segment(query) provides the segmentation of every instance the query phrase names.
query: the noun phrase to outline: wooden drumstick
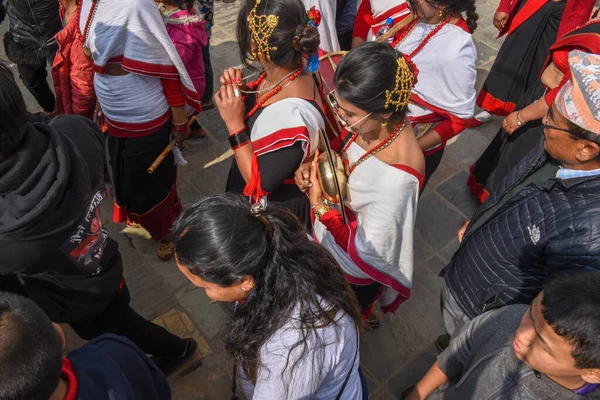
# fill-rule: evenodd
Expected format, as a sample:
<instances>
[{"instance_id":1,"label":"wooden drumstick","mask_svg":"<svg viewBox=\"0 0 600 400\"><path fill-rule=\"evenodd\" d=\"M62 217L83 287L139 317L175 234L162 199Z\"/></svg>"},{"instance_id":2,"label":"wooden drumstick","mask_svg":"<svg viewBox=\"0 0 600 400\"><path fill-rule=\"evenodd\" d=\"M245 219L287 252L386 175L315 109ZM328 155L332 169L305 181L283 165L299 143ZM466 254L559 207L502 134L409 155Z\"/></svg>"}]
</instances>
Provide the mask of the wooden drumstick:
<instances>
[{"instance_id":1,"label":"wooden drumstick","mask_svg":"<svg viewBox=\"0 0 600 400\"><path fill-rule=\"evenodd\" d=\"M153 174L158 166L161 164L168 154L176 144L176 140L174 138L165 148L155 160L152 164L147 170L148 174Z\"/></svg>"}]
</instances>

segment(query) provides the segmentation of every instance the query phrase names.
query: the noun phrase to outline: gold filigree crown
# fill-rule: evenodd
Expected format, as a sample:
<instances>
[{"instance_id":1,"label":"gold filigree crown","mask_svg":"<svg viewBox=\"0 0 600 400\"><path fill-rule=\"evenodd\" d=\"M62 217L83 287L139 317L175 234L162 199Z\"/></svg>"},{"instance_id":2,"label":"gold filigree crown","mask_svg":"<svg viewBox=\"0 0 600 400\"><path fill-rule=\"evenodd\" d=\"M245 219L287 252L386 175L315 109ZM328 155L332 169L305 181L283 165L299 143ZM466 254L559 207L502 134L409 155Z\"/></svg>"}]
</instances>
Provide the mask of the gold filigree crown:
<instances>
[{"instance_id":1,"label":"gold filigree crown","mask_svg":"<svg viewBox=\"0 0 600 400\"><path fill-rule=\"evenodd\" d=\"M387 110L393 107L394 112L395 112L406 107L409 101L412 89L415 82L415 76L411 70L404 56L400 56L397 60L397 67L395 79L395 86L393 90L386 90L386 98L385 109Z\"/></svg>"},{"instance_id":2,"label":"gold filigree crown","mask_svg":"<svg viewBox=\"0 0 600 400\"><path fill-rule=\"evenodd\" d=\"M278 26L279 17L273 14L267 15L257 15L256 10L262 0L257 0L255 6L250 12L247 19L251 37L257 47L257 51L250 53L256 60L263 55L270 61L270 51L277 50L277 47L269 47L269 41L274 29Z\"/></svg>"}]
</instances>

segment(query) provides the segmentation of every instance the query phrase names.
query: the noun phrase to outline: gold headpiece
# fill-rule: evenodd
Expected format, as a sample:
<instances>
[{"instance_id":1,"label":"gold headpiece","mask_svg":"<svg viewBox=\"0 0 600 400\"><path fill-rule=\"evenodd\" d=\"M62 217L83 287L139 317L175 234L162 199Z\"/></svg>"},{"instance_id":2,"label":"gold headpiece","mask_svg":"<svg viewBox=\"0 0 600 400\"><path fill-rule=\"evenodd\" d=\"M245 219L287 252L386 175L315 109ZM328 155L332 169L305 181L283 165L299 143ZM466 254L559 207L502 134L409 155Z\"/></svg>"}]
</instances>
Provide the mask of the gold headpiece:
<instances>
[{"instance_id":1,"label":"gold headpiece","mask_svg":"<svg viewBox=\"0 0 600 400\"><path fill-rule=\"evenodd\" d=\"M247 19L251 37L257 47L257 52L252 52L252 56L257 59L263 55L270 61L270 50L277 50L277 47L269 47L269 40L274 30L277 26L279 17L273 14L267 15L257 15L256 10L262 0L257 0L255 6L250 12Z\"/></svg>"},{"instance_id":2,"label":"gold headpiece","mask_svg":"<svg viewBox=\"0 0 600 400\"><path fill-rule=\"evenodd\" d=\"M405 108L409 101L412 88L415 82L415 77L408 65L404 56L400 56L397 60L398 67L397 68L395 80L395 88L391 91L386 89L386 99L385 108L386 110L393 106L394 106L394 111Z\"/></svg>"}]
</instances>

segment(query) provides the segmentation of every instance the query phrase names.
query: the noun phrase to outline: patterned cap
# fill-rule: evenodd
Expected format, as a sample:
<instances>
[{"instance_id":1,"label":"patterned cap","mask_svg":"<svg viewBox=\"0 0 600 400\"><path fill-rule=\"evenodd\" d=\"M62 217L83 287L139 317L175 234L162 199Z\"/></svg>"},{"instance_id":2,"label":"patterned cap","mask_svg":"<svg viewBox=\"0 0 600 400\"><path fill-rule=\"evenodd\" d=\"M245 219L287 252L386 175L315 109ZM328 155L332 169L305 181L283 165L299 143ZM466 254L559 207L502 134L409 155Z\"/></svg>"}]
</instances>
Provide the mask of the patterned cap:
<instances>
[{"instance_id":1,"label":"patterned cap","mask_svg":"<svg viewBox=\"0 0 600 400\"><path fill-rule=\"evenodd\" d=\"M574 50L569 53L569 62L571 73L571 78L563 87L559 92L555 101L558 111L566 118L582 128L600 135L600 55L590 54L578 50Z\"/></svg>"}]
</instances>

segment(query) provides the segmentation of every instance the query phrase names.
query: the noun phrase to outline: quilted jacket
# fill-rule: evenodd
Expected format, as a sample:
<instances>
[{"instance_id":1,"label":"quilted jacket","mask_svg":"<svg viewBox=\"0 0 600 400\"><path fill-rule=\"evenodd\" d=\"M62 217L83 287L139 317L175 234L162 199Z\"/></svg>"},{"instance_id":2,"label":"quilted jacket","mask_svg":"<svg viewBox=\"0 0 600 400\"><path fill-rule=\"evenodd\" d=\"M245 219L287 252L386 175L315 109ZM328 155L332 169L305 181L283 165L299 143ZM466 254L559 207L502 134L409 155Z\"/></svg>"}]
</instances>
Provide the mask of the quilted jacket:
<instances>
[{"instance_id":1,"label":"quilted jacket","mask_svg":"<svg viewBox=\"0 0 600 400\"><path fill-rule=\"evenodd\" d=\"M205 90L205 68L203 59L202 48L208 45L208 37L205 30L204 19L204 15L197 11L191 13L186 10L182 10L173 14L169 17L165 18L166 29L175 46L177 51L181 58L198 94L202 96Z\"/></svg>"},{"instance_id":2,"label":"quilted jacket","mask_svg":"<svg viewBox=\"0 0 600 400\"><path fill-rule=\"evenodd\" d=\"M26 64L38 68L43 66L54 58L57 48L54 36L62 27L59 15L59 5L57 0L9 0L6 5L6 9L10 24L9 30L4 37L4 44L7 57L15 63Z\"/></svg>"},{"instance_id":3,"label":"quilted jacket","mask_svg":"<svg viewBox=\"0 0 600 400\"><path fill-rule=\"evenodd\" d=\"M56 96L57 114L66 114L82 115L91 119L94 111L96 100L93 81L94 77L94 65L93 60L85 55L83 48L83 42L79 28L81 5L77 11L64 28L55 36L59 48L53 63L52 73Z\"/></svg>"},{"instance_id":4,"label":"quilted jacket","mask_svg":"<svg viewBox=\"0 0 600 400\"><path fill-rule=\"evenodd\" d=\"M543 184L529 183L495 211L482 225L476 223L484 212L498 203L503 193L511 189L551 160L541 144L517 165L474 215L460 246L443 272L449 290L463 311L471 318L491 309L496 309L508 304L528 304L541 290L543 281L555 274L575 272L582 270L600 270L600 175L568 179L553 178Z\"/></svg>"}]
</instances>

